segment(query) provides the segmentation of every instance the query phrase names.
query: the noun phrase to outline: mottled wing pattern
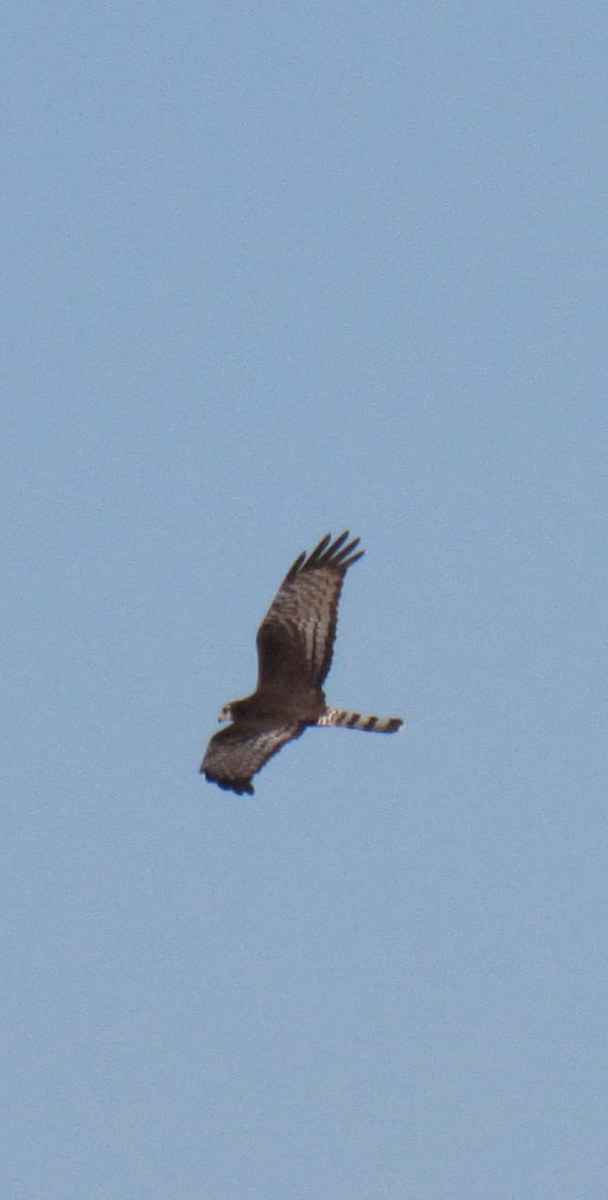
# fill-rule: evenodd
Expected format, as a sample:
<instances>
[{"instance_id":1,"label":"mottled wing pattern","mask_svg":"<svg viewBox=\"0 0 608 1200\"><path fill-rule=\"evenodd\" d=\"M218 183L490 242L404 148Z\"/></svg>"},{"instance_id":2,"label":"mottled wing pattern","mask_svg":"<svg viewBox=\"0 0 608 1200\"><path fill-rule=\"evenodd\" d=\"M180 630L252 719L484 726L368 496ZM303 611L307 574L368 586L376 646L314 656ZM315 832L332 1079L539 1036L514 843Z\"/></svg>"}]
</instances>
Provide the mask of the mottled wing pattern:
<instances>
[{"instance_id":1,"label":"mottled wing pattern","mask_svg":"<svg viewBox=\"0 0 608 1200\"><path fill-rule=\"evenodd\" d=\"M336 631L338 604L345 574L351 564L363 555L363 551L353 552L359 543L358 537L346 544L349 534L345 532L331 544L331 535L325 536L310 555L301 554L289 570L259 629L257 639L259 666L258 689L272 682L320 687L330 668Z\"/></svg>"},{"instance_id":2,"label":"mottled wing pattern","mask_svg":"<svg viewBox=\"0 0 608 1200\"><path fill-rule=\"evenodd\" d=\"M239 794L253 794L252 778L283 745L299 736L305 730L304 722L276 727L276 722L260 720L255 722L238 721L216 734L210 741L200 769L205 775L208 781L216 783L225 790L231 790Z\"/></svg>"}]
</instances>

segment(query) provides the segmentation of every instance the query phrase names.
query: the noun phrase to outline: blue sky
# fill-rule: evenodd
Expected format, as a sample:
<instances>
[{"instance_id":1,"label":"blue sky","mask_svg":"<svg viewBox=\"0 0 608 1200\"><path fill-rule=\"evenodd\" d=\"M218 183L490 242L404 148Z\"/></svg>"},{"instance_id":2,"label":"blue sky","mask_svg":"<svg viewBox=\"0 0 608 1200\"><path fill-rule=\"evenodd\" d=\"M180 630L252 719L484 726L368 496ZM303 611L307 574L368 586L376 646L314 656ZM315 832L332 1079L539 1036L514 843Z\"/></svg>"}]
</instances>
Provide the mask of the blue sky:
<instances>
[{"instance_id":1,"label":"blue sky","mask_svg":"<svg viewBox=\"0 0 608 1200\"><path fill-rule=\"evenodd\" d=\"M3 337L3 789L0 879L3 949L2 1175L10 1200L207 1200L401 1200L604 1199L606 1171L606 583L607 320L606 11L602 4L276 4L33 5L12 15L4 40ZM300 551L349 527L368 551L347 577L328 696L333 704L406 717L406 729L393 739L319 729L284 749L258 778L253 799L225 795L196 774L221 704L250 690L255 678L254 632L288 566Z\"/></svg>"}]
</instances>

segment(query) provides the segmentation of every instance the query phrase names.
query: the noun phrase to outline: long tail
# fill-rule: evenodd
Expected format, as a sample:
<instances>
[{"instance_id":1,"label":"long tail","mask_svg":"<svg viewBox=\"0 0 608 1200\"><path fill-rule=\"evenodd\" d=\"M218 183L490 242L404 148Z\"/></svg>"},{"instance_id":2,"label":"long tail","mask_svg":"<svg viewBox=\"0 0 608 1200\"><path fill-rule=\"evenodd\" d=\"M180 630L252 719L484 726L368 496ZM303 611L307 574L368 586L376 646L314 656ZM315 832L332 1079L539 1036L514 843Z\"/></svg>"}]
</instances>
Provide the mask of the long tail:
<instances>
[{"instance_id":1,"label":"long tail","mask_svg":"<svg viewBox=\"0 0 608 1200\"><path fill-rule=\"evenodd\" d=\"M319 726L340 726L359 730L386 733L395 733L403 724L403 719L396 717L382 717L366 715L355 712L340 710L327 706L325 713L315 722Z\"/></svg>"}]
</instances>

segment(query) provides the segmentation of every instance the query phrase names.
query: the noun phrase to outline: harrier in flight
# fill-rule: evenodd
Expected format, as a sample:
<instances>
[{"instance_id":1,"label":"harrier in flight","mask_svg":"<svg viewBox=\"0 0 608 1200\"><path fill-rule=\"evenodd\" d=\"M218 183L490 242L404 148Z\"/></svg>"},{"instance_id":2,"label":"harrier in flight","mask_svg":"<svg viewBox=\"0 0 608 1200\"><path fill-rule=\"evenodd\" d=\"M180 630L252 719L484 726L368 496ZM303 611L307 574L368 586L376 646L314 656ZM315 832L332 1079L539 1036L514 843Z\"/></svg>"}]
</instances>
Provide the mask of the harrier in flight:
<instances>
[{"instance_id":1,"label":"harrier in flight","mask_svg":"<svg viewBox=\"0 0 608 1200\"><path fill-rule=\"evenodd\" d=\"M347 542L349 532L345 532L332 543L330 535L325 536L311 554L302 553L290 568L257 633L258 678L256 691L248 697L225 705L218 719L233 722L211 738L200 768L207 780L238 794L253 794L252 778L283 745L300 736L308 726L344 726L351 729L389 733L395 733L404 722L399 718L386 718L339 710L327 705L322 686L330 668L336 632L338 604L345 575L349 567L363 555L364 551L356 551L360 538Z\"/></svg>"}]
</instances>

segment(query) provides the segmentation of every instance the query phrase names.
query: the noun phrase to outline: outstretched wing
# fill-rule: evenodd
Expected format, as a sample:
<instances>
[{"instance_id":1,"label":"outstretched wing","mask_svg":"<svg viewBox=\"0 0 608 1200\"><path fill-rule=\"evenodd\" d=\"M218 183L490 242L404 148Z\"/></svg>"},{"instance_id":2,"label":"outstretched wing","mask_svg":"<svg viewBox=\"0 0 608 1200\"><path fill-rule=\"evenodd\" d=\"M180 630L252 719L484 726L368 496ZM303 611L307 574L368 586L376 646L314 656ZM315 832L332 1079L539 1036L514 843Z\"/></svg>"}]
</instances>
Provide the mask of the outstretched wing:
<instances>
[{"instance_id":1,"label":"outstretched wing","mask_svg":"<svg viewBox=\"0 0 608 1200\"><path fill-rule=\"evenodd\" d=\"M231 790L239 794L253 794L252 778L283 745L301 735L305 727L304 722L277 727L275 723L268 721L237 721L212 737L207 748L200 770L210 782L216 782L223 790Z\"/></svg>"},{"instance_id":2,"label":"outstretched wing","mask_svg":"<svg viewBox=\"0 0 608 1200\"><path fill-rule=\"evenodd\" d=\"M331 544L331 535L326 535L309 556L301 554L289 570L258 631L257 642L259 668L258 690L273 683L285 686L321 687L331 665L337 622L338 604L345 574L349 567L363 555L364 551L353 552L359 543L359 537L344 545L349 535L347 530Z\"/></svg>"}]
</instances>

